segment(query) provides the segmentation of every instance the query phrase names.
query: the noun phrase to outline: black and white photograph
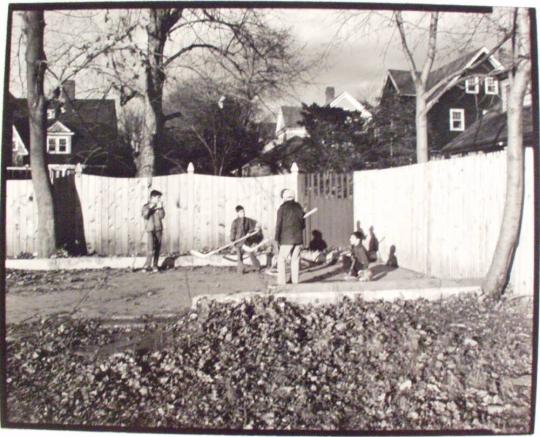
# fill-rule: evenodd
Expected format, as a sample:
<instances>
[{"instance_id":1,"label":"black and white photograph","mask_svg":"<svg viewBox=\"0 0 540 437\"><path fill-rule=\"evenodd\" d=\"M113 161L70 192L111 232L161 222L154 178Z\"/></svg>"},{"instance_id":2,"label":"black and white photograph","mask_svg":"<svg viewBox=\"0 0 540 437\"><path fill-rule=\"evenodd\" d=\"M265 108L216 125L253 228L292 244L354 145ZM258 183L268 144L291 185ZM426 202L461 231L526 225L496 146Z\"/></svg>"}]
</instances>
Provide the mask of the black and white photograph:
<instances>
[{"instance_id":1,"label":"black and white photograph","mask_svg":"<svg viewBox=\"0 0 540 437\"><path fill-rule=\"evenodd\" d=\"M93 431L180 434L287 435L522 435L535 433L538 344L538 163L539 127L537 14L533 3L511 2L503 5L495 0L457 3L275 2L13 2L2 6L3 81L0 226L2 261L0 415L2 432Z\"/></svg>"}]
</instances>

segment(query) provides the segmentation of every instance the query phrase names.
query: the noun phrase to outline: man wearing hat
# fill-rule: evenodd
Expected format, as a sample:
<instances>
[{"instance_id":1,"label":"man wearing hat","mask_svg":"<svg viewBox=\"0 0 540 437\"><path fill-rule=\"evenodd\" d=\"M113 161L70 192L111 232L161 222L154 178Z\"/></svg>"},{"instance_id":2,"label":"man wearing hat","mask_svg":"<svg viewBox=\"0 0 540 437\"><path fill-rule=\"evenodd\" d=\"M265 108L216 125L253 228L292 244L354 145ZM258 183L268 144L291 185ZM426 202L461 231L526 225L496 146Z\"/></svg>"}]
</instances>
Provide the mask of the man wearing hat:
<instances>
[{"instance_id":1,"label":"man wearing hat","mask_svg":"<svg viewBox=\"0 0 540 437\"><path fill-rule=\"evenodd\" d=\"M162 193L156 190L152 190L150 194L150 200L142 207L142 215L145 221L145 231L147 235L147 257L143 268L148 271L152 269L156 273L158 270L158 263L161 246L163 227L162 219L164 218L165 213L161 199Z\"/></svg>"},{"instance_id":2,"label":"man wearing hat","mask_svg":"<svg viewBox=\"0 0 540 437\"><path fill-rule=\"evenodd\" d=\"M278 284L282 285L287 282L286 275L286 261L289 256L291 257L291 277L292 283L299 283L300 256L300 252L303 242L303 231L305 227L304 211L301 205L294 200L295 195L293 191L289 189L284 189L281 194L284 201L277 211L277 215L275 235L275 241L279 244L278 263Z\"/></svg>"}]
</instances>

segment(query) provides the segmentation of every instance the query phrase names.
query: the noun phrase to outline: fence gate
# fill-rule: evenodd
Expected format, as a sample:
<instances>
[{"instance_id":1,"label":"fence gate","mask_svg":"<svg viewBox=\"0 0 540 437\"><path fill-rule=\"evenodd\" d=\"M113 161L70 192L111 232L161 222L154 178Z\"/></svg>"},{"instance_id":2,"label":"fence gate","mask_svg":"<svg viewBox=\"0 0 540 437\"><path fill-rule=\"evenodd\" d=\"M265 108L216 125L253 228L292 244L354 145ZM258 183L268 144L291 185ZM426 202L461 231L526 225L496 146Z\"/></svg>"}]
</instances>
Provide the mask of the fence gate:
<instances>
[{"instance_id":1,"label":"fence gate","mask_svg":"<svg viewBox=\"0 0 540 437\"><path fill-rule=\"evenodd\" d=\"M316 230L322 233L322 238L327 244L329 248L345 247L349 245L349 235L354 230L353 203L353 173L340 174L334 173L312 173L301 175L301 182L303 186L301 200L307 211L318 207L317 213L309 217L306 221L306 230L305 241L307 245L312 238L312 232Z\"/></svg>"}]
</instances>

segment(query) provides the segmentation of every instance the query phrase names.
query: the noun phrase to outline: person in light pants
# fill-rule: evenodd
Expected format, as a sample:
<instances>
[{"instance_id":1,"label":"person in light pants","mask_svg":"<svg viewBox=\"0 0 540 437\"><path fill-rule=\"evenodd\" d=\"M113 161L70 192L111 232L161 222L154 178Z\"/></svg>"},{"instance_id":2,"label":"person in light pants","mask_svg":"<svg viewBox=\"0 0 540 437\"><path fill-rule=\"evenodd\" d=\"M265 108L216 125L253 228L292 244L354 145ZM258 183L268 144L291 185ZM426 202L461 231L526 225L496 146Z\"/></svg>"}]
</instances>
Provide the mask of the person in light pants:
<instances>
[{"instance_id":1,"label":"person in light pants","mask_svg":"<svg viewBox=\"0 0 540 437\"><path fill-rule=\"evenodd\" d=\"M301 205L294 200L294 191L285 188L282 192L283 203L278 209L277 214L275 240L279 245L278 262L278 284L283 285L287 283L286 272L286 262L289 255L291 259L291 277L292 283L299 283L300 257L300 253L303 242L303 231L305 227L304 211Z\"/></svg>"}]
</instances>

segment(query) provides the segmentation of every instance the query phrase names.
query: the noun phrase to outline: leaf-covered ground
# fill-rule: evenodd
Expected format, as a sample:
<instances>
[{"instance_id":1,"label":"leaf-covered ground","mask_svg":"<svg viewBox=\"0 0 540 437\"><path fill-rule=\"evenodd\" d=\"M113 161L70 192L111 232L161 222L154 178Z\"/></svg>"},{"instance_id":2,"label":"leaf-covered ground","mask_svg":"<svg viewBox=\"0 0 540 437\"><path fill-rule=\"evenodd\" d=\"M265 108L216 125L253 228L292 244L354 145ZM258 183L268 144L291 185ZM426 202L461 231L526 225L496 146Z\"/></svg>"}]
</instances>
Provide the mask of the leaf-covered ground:
<instances>
[{"instance_id":1,"label":"leaf-covered ground","mask_svg":"<svg viewBox=\"0 0 540 437\"><path fill-rule=\"evenodd\" d=\"M475 296L461 296L441 303L424 301L368 302L346 300L337 305L310 307L264 297L237 304L201 303L198 308L173 324L165 326L168 341L162 349L145 352L121 352L93 361L74 353L87 345L104 345L121 336L136 336L142 333L120 333L93 321L51 319L27 325L10 326L8 334L8 419L12 422L60 424L113 425L147 427L301 430L490 430L500 432L527 432L530 428L532 337L532 319L523 309L508 302L495 307L490 302L480 303Z\"/></svg>"}]
</instances>

